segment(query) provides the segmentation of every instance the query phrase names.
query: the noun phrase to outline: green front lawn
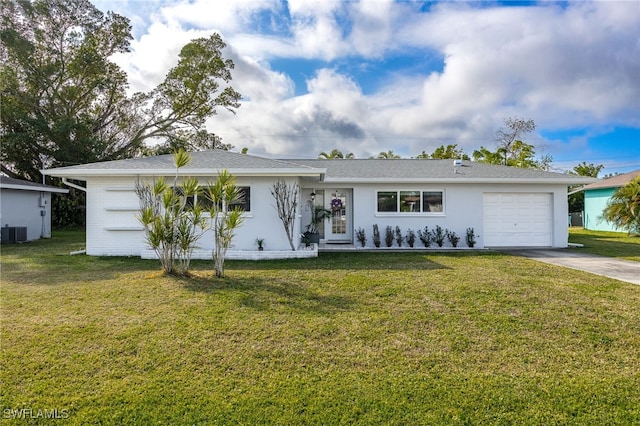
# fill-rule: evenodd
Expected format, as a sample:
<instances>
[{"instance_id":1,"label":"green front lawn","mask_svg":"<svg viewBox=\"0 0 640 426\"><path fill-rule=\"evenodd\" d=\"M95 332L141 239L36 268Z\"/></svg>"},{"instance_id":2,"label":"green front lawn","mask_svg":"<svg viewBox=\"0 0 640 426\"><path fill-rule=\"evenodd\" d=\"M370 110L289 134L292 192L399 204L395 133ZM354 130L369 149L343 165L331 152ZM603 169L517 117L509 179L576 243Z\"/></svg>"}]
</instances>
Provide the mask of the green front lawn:
<instances>
[{"instance_id":1,"label":"green front lawn","mask_svg":"<svg viewBox=\"0 0 640 426\"><path fill-rule=\"evenodd\" d=\"M640 287L503 253L486 252L321 254L319 258L291 261L227 262L227 279L214 279L211 262L195 262L195 278L189 279L160 276L158 262L130 258L99 258L66 254L81 247L82 233L55 233L53 240L2 247L0 392L4 419L24 408L35 417L39 410L57 410L68 417L64 424L476 424L638 424L640 420ZM42 422L35 418L17 424Z\"/></svg>"},{"instance_id":2,"label":"green front lawn","mask_svg":"<svg viewBox=\"0 0 640 426\"><path fill-rule=\"evenodd\" d=\"M581 244L585 247L576 248L581 251L611 257L616 257L636 261L640 261L640 236L633 235L631 236L626 233L614 232L596 231L586 230L582 228L572 228L569 228L569 242L574 243Z\"/></svg>"}]
</instances>

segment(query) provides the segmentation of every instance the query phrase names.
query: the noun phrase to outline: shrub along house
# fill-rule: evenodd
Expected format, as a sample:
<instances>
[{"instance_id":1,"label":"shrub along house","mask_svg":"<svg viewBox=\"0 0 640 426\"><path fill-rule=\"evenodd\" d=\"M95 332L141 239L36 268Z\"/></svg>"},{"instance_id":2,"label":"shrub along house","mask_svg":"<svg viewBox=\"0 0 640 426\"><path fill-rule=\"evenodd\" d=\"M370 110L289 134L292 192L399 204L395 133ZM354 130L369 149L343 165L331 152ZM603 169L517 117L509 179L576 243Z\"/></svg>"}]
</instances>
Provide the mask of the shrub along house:
<instances>
[{"instance_id":1,"label":"shrub along house","mask_svg":"<svg viewBox=\"0 0 640 426\"><path fill-rule=\"evenodd\" d=\"M393 159L277 160L219 150L193 152L191 164L180 169L180 175L197 177L203 187L213 181L220 170L227 170L236 177L236 183L244 193L244 222L235 235L233 251L257 250L256 238L263 238L266 250L290 250L283 227L277 215L270 189L277 180L301 186L295 236L304 233L316 205L326 207L332 212L319 228L321 240L326 243L354 243L354 230L361 228L367 232L367 247L373 247L371 234L374 223L382 230L389 226L415 231L438 225L464 235L466 228L473 228L478 240L476 247L526 246L531 247L566 247L568 238L567 225L567 186L589 183L594 179L571 175L454 160ZM87 201L87 255L140 255L146 249L143 228L136 218L139 204L134 188L137 181L150 181L163 175L171 182L176 173L171 154L159 156L80 165L46 170L44 174L86 182ZM213 245L213 237L206 235L198 242L204 254L209 253Z\"/></svg>"}]
</instances>

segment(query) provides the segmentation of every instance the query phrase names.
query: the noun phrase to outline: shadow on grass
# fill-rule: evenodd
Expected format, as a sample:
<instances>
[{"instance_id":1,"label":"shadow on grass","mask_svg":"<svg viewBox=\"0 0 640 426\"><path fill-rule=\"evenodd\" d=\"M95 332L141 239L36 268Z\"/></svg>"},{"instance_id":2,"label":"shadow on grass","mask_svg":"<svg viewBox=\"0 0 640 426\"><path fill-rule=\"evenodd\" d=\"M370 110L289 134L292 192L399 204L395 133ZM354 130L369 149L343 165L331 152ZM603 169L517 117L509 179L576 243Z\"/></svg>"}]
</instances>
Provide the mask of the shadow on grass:
<instances>
[{"instance_id":1,"label":"shadow on grass","mask_svg":"<svg viewBox=\"0 0 640 426\"><path fill-rule=\"evenodd\" d=\"M345 270L426 270L449 269L448 267L438 263L430 258L437 253L411 252L404 253L392 252L367 252L353 253L346 252L342 253L321 253L317 258L301 259L249 261L239 260L230 260L225 262L226 269L231 270ZM438 255L451 256L463 258L471 256L478 256L478 253L464 252L453 252L449 253L439 252ZM206 261L193 261L195 269L206 269L207 265ZM489 255L487 251L480 255Z\"/></svg>"},{"instance_id":2,"label":"shadow on grass","mask_svg":"<svg viewBox=\"0 0 640 426\"><path fill-rule=\"evenodd\" d=\"M574 229L572 227L569 231L569 242L584 245L577 250L595 254L612 257L626 258L630 260L636 260L640 261L640 236L617 232L597 231L585 230L581 228Z\"/></svg>"},{"instance_id":3,"label":"shadow on grass","mask_svg":"<svg viewBox=\"0 0 640 426\"><path fill-rule=\"evenodd\" d=\"M198 276L174 278L188 290L213 295L227 294L237 301L240 306L262 311L276 311L283 310L319 314L329 314L351 310L356 300L341 295L328 293L322 294L303 284L284 279L251 277L243 278L234 277L216 278L212 276L204 277Z\"/></svg>"},{"instance_id":4,"label":"shadow on grass","mask_svg":"<svg viewBox=\"0 0 640 426\"><path fill-rule=\"evenodd\" d=\"M78 232L68 233L58 233L63 236L19 244L2 245L1 250L0 262L3 280L24 284L61 284L80 281L91 282L114 279L122 273L159 269L157 261L142 260L138 257L103 257L89 256L82 254L70 255L70 252L82 249L84 245Z\"/></svg>"},{"instance_id":5,"label":"shadow on grass","mask_svg":"<svg viewBox=\"0 0 640 426\"><path fill-rule=\"evenodd\" d=\"M15 245L2 246L1 264L3 279L22 284L62 284L82 281L91 282L112 280L125 273L160 271L160 265L158 260L143 260L138 257L97 257L82 255L71 256L69 253L84 247L84 232L76 231L58 233L51 239ZM226 261L227 270L243 271L271 270L280 271L312 270L337 271L343 270L358 271L408 271L449 269L432 259L443 256L460 258L461 265L466 257L492 255L486 252L468 252L464 251L444 252L383 252L373 252L321 253L318 258L256 261ZM191 267L196 271L213 271L212 260L194 260Z\"/></svg>"}]
</instances>

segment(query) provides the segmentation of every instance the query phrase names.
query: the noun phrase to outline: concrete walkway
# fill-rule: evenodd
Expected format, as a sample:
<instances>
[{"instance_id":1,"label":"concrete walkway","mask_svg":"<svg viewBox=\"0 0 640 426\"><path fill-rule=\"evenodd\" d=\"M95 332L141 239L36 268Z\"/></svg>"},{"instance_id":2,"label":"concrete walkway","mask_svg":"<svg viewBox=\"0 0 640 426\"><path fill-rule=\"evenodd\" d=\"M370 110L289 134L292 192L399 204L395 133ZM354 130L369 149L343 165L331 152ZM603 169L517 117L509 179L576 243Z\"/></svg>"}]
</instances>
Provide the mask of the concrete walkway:
<instances>
[{"instance_id":1,"label":"concrete walkway","mask_svg":"<svg viewBox=\"0 0 640 426\"><path fill-rule=\"evenodd\" d=\"M604 276L633 284L640 285L640 262L630 261L578 252L579 249L519 249L508 251L513 254L519 255L547 263L570 268Z\"/></svg>"}]
</instances>

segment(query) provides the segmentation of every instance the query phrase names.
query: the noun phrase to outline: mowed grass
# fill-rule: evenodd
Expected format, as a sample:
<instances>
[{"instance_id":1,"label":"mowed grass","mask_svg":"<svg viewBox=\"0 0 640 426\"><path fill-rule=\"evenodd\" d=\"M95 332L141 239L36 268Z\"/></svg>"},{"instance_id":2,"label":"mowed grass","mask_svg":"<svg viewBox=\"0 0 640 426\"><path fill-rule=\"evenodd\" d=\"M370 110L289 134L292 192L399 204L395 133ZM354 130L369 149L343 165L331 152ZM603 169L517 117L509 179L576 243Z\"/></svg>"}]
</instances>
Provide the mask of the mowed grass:
<instances>
[{"instance_id":1,"label":"mowed grass","mask_svg":"<svg viewBox=\"0 0 640 426\"><path fill-rule=\"evenodd\" d=\"M640 236L634 235L629 235L628 233L614 232L596 231L586 230L582 228L569 228L569 242L581 244L585 246L575 249L582 252L586 252L600 255L625 259L640 262Z\"/></svg>"},{"instance_id":2,"label":"mowed grass","mask_svg":"<svg viewBox=\"0 0 640 426\"><path fill-rule=\"evenodd\" d=\"M2 337L0 373L3 417L18 409L67 411L66 424L295 424L446 424L524 424L627 425L640 423L640 287L511 255L490 252L322 254L314 260L227 262L227 279L214 279L210 262L196 262L193 279L161 276L158 263L134 258L102 258L67 255L82 246L82 233L56 233L52 240L2 247ZM15 423L37 423L43 420L30 418Z\"/></svg>"}]
</instances>

